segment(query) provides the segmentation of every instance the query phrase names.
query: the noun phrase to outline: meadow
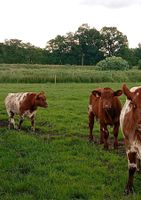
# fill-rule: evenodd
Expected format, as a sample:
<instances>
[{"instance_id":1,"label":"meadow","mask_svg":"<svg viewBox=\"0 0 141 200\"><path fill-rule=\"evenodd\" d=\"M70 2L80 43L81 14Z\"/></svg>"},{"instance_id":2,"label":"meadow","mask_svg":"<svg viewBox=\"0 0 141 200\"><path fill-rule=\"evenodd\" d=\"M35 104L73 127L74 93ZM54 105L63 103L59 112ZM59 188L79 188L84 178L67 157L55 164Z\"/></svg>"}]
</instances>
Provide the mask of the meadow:
<instances>
[{"instance_id":1,"label":"meadow","mask_svg":"<svg viewBox=\"0 0 141 200\"><path fill-rule=\"evenodd\" d=\"M108 151L103 150L103 146L99 145L99 126L96 121L94 131L97 141L96 145L88 143L88 98L90 93L94 88L108 86L116 90L121 88L122 83L113 82L99 83L48 83L24 83L20 82L16 83L11 81L11 83L0 83L0 159L0 199L5 200L92 200L140 200L141 192L140 186L141 178L137 173L135 177L134 183L135 187L135 194L128 196L124 196L123 192L127 178L127 163L121 131L119 134L119 143L120 145L118 150L114 150L112 145L113 137L112 132L109 137L110 147ZM8 130L7 125L7 116L4 104L4 99L9 92L19 92L29 91L35 91L33 92L45 91L49 106L47 109L39 108L36 117L36 133L30 131L30 123L27 119L23 124L21 131L12 130ZM128 87L141 84L141 82L127 82ZM119 98L123 104L125 100L124 95ZM9 76L7 72L7 77Z\"/></svg>"},{"instance_id":2,"label":"meadow","mask_svg":"<svg viewBox=\"0 0 141 200\"><path fill-rule=\"evenodd\" d=\"M91 83L112 82L140 82L141 80L141 70L136 69L132 69L127 71L100 71L97 67L93 66L72 66L68 65L64 66L50 65L38 65L32 64L34 65L22 64L0 64L0 83L48 83L46 82L53 83L69 83L73 82L78 83Z\"/></svg>"}]
</instances>

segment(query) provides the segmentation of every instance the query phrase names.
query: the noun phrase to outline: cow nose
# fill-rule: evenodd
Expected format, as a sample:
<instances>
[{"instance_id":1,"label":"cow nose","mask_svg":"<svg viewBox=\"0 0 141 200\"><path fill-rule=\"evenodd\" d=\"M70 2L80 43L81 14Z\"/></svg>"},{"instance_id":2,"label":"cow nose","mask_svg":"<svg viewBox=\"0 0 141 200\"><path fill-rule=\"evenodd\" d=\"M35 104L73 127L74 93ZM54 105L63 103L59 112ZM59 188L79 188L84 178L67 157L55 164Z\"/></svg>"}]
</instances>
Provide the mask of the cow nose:
<instances>
[{"instance_id":1,"label":"cow nose","mask_svg":"<svg viewBox=\"0 0 141 200\"><path fill-rule=\"evenodd\" d=\"M110 109L111 107L111 106L107 104L103 107L106 109Z\"/></svg>"}]
</instances>

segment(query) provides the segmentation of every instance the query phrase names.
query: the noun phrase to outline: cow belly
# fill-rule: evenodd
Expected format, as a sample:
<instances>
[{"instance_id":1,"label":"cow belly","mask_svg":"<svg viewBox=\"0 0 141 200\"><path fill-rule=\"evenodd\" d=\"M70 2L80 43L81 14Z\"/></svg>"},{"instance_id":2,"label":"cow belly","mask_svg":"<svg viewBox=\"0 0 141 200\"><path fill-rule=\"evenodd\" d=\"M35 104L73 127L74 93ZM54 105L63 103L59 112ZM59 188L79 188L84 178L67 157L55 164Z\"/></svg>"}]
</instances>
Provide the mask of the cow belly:
<instances>
[{"instance_id":1,"label":"cow belly","mask_svg":"<svg viewBox=\"0 0 141 200\"><path fill-rule=\"evenodd\" d=\"M29 118L33 117L36 113L36 111L30 112L32 111L28 110L23 113L23 117L29 117Z\"/></svg>"}]
</instances>

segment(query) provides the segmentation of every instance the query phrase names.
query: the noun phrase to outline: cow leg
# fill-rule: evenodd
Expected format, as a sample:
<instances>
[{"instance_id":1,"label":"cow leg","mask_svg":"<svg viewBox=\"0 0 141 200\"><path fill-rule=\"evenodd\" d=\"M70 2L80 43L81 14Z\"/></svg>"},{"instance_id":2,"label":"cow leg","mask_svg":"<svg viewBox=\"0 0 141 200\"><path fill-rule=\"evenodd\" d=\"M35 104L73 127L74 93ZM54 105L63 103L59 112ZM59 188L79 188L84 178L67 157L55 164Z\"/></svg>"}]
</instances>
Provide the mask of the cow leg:
<instances>
[{"instance_id":1,"label":"cow leg","mask_svg":"<svg viewBox=\"0 0 141 200\"><path fill-rule=\"evenodd\" d=\"M138 157L137 159L137 171L140 172L141 172L141 161Z\"/></svg>"},{"instance_id":2,"label":"cow leg","mask_svg":"<svg viewBox=\"0 0 141 200\"><path fill-rule=\"evenodd\" d=\"M94 123L94 116L93 112L89 112L89 141L93 141L94 137L93 139L93 133L92 135Z\"/></svg>"},{"instance_id":3,"label":"cow leg","mask_svg":"<svg viewBox=\"0 0 141 200\"><path fill-rule=\"evenodd\" d=\"M106 151L109 147L108 142L109 133L106 125L104 125L100 124L100 128L101 132L100 130L101 134L101 137L104 142L104 148Z\"/></svg>"},{"instance_id":4,"label":"cow leg","mask_svg":"<svg viewBox=\"0 0 141 200\"><path fill-rule=\"evenodd\" d=\"M9 115L9 119L8 128L11 129L11 125L12 123L14 130L16 127L14 117L14 113L10 111L8 114Z\"/></svg>"},{"instance_id":5,"label":"cow leg","mask_svg":"<svg viewBox=\"0 0 141 200\"><path fill-rule=\"evenodd\" d=\"M35 116L33 114L31 118L30 116L31 124L31 128L34 133L35 131Z\"/></svg>"},{"instance_id":6,"label":"cow leg","mask_svg":"<svg viewBox=\"0 0 141 200\"><path fill-rule=\"evenodd\" d=\"M137 163L136 152L129 152L127 153L128 165L128 179L127 184L125 190L125 194L127 194L127 195L131 193L133 193L133 182L134 174L136 171L137 167Z\"/></svg>"},{"instance_id":7,"label":"cow leg","mask_svg":"<svg viewBox=\"0 0 141 200\"><path fill-rule=\"evenodd\" d=\"M20 116L19 125L18 124L18 129L21 130L21 126L24 120L24 117L22 116Z\"/></svg>"},{"instance_id":8,"label":"cow leg","mask_svg":"<svg viewBox=\"0 0 141 200\"><path fill-rule=\"evenodd\" d=\"M103 144L104 142L103 127L101 125L100 127L100 144Z\"/></svg>"},{"instance_id":9,"label":"cow leg","mask_svg":"<svg viewBox=\"0 0 141 200\"><path fill-rule=\"evenodd\" d=\"M118 137L119 127L119 123L116 123L114 126L113 132L114 136L114 149L118 149Z\"/></svg>"}]
</instances>

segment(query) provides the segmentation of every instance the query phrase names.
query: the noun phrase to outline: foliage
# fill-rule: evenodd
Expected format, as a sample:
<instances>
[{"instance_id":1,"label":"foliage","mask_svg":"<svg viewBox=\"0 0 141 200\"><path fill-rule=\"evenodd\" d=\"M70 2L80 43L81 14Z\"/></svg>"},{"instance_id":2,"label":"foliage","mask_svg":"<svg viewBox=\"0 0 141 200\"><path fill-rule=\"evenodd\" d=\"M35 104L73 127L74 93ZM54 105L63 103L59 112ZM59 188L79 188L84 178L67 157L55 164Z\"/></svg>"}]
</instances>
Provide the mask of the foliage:
<instances>
[{"instance_id":1,"label":"foliage","mask_svg":"<svg viewBox=\"0 0 141 200\"><path fill-rule=\"evenodd\" d=\"M141 69L141 58L138 62L138 69Z\"/></svg>"},{"instance_id":2,"label":"foliage","mask_svg":"<svg viewBox=\"0 0 141 200\"><path fill-rule=\"evenodd\" d=\"M48 41L45 48L36 47L28 42L28 43L21 42L23 40L15 39L5 40L4 43L0 43L0 63L9 63L13 64L17 63L26 64L45 64L68 65L95 65L106 57L115 56L121 57L126 60L127 60L130 66L134 66L138 64L138 60L141 58L140 45L139 43L139 47L131 50L128 46L128 41L126 36L122 32L118 31L116 27L103 27L100 32L93 27L92 29L88 24L82 24L74 33L72 32L67 33L64 35L58 35L54 38Z\"/></svg>"},{"instance_id":3,"label":"foliage","mask_svg":"<svg viewBox=\"0 0 141 200\"><path fill-rule=\"evenodd\" d=\"M127 70L129 69L129 65L128 62L120 57L119 57L111 56L113 57L109 57L103 60L98 63L97 64L97 68L98 66L100 70Z\"/></svg>"},{"instance_id":4,"label":"foliage","mask_svg":"<svg viewBox=\"0 0 141 200\"><path fill-rule=\"evenodd\" d=\"M121 48L116 54L117 57L121 57L127 61L128 61L130 68L132 68L132 67L137 65L137 58L135 54L135 49L130 49L126 47L121 47Z\"/></svg>"},{"instance_id":5,"label":"foliage","mask_svg":"<svg viewBox=\"0 0 141 200\"><path fill-rule=\"evenodd\" d=\"M116 27L103 27L100 32L101 32L102 37L103 41L103 45L101 49L101 50L107 58L107 56L113 56L117 54L120 50L120 49L124 47L128 47L128 41L126 36L122 33L119 31L118 31Z\"/></svg>"}]
</instances>

